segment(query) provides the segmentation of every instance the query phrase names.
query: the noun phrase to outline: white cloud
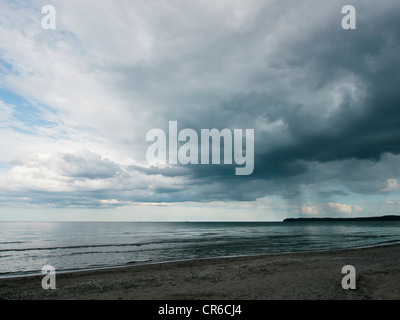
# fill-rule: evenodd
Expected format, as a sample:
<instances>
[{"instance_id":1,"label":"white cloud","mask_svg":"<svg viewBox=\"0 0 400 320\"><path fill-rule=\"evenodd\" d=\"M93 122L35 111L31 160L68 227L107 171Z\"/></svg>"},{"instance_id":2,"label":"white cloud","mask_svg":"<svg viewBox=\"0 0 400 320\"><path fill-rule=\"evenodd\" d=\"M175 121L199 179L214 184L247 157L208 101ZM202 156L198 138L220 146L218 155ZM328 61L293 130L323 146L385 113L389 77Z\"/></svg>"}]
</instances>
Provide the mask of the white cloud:
<instances>
[{"instance_id":1,"label":"white cloud","mask_svg":"<svg viewBox=\"0 0 400 320\"><path fill-rule=\"evenodd\" d=\"M140 196L144 190L148 192L148 188L142 186L150 186L155 182L155 178L150 176L146 176L138 172L134 172L127 170L126 166L114 162L99 155L85 150L72 154L53 154L49 153L45 154L34 154L11 162L11 169L0 171L0 189L4 193L13 192L14 195L37 195L39 203L41 198L40 193L43 193L43 197L50 199L49 194L57 194L61 199L65 198L69 200L80 195L84 198L95 201L105 195L95 193L105 191L107 195L113 193L126 192L130 195L136 193ZM158 185L162 186L164 184L163 179L159 177ZM82 192L93 191L93 194L84 195ZM116 204L109 201L108 204Z\"/></svg>"},{"instance_id":2,"label":"white cloud","mask_svg":"<svg viewBox=\"0 0 400 320\"><path fill-rule=\"evenodd\" d=\"M328 206L335 211L342 213L344 213L349 214L353 212L353 209L351 205L344 204L340 203L328 203Z\"/></svg>"},{"instance_id":3,"label":"white cloud","mask_svg":"<svg viewBox=\"0 0 400 320\"><path fill-rule=\"evenodd\" d=\"M314 205L302 205L300 211L302 214L311 215L316 215L320 213L318 207Z\"/></svg>"},{"instance_id":4,"label":"white cloud","mask_svg":"<svg viewBox=\"0 0 400 320\"><path fill-rule=\"evenodd\" d=\"M386 192L390 192L399 191L400 189L400 185L398 179L393 178L389 178L388 180L387 178L387 187L383 190Z\"/></svg>"}]
</instances>

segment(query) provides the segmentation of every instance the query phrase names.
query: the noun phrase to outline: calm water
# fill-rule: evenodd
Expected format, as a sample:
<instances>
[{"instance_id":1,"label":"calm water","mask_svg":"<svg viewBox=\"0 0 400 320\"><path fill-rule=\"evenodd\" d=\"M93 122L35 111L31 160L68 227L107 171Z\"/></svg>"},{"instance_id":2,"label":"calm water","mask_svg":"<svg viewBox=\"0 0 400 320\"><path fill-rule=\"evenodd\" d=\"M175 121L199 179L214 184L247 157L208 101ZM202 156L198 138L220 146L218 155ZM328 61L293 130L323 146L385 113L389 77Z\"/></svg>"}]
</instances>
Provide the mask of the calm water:
<instances>
[{"instance_id":1,"label":"calm water","mask_svg":"<svg viewBox=\"0 0 400 320\"><path fill-rule=\"evenodd\" d=\"M309 251L380 245L385 244L400 243L400 221L395 222L302 222L284 223L279 222L257 223L144 223L126 222L122 223L50 222L0 222L0 277L22 275L40 272L43 266L49 264L55 267L57 271L86 269L175 260L210 257Z\"/></svg>"}]
</instances>

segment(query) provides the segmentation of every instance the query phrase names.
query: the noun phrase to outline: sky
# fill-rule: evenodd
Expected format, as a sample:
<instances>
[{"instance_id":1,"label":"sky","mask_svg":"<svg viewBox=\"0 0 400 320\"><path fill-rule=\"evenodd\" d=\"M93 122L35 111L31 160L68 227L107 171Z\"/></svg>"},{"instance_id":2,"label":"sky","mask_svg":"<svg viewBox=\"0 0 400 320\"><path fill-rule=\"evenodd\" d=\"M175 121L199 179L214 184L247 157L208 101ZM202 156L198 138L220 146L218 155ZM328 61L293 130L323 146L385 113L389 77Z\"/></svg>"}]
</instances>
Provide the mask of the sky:
<instances>
[{"instance_id":1,"label":"sky","mask_svg":"<svg viewBox=\"0 0 400 320\"><path fill-rule=\"evenodd\" d=\"M110 0L89 1L79 0L14 1L4 0L0 2L0 220L77 221L279 221L288 217L347 217L398 214L400 206L400 1L353 0L349 1L283 0L172 0L168 1ZM152 142L146 141L146 134L156 127L168 132L169 121L177 121L178 131L188 128L200 133L202 129L254 129L254 171L249 175L235 175L236 164L149 164L145 154ZM342 7L349 4L355 7L356 29L344 29ZM51 4L56 10L56 29L43 29L42 22L46 15L41 8Z\"/></svg>"}]
</instances>

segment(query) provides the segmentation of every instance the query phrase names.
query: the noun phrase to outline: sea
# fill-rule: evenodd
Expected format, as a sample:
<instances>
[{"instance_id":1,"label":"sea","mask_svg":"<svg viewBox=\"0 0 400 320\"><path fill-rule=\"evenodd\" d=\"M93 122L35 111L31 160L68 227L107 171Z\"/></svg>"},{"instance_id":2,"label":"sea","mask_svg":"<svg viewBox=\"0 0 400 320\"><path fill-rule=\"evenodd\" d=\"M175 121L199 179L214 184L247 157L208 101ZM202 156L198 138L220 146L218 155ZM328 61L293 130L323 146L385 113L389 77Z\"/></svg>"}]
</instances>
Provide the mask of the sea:
<instances>
[{"instance_id":1,"label":"sea","mask_svg":"<svg viewBox=\"0 0 400 320\"><path fill-rule=\"evenodd\" d=\"M340 221L338 222L0 222L0 278L16 277L40 274L44 266L51 265L59 272L86 270L172 261L205 258L241 256L330 250L334 249L359 248L400 243L400 221Z\"/></svg>"}]
</instances>

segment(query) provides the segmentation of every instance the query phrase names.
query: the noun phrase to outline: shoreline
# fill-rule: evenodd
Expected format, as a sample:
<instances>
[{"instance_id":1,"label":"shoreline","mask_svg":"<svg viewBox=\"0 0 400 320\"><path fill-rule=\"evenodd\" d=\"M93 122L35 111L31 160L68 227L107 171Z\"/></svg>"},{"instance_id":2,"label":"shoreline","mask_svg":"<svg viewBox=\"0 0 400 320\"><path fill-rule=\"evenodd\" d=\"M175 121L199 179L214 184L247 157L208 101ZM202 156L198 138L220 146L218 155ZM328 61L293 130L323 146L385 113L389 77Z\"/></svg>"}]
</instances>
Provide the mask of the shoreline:
<instances>
[{"instance_id":1,"label":"shoreline","mask_svg":"<svg viewBox=\"0 0 400 320\"><path fill-rule=\"evenodd\" d=\"M400 241L392 244L376 244L358 247L316 250L292 252L284 252L260 254L254 254L230 256L216 256L193 258L172 260L160 261L154 261L141 263L129 262L122 265L106 266L95 268L70 269L57 271L58 274L72 274L82 272L111 271L116 269L136 267L144 266L148 266L160 264L164 264L184 262L192 262L205 260L224 259L247 258L259 258L271 256L282 255L303 254L316 253L335 252L351 250L366 249L371 248L392 246L399 245L400 248ZM0 275L0 284L2 279L14 279L34 277L42 277L45 275L39 271L33 271L28 274L20 274L7 276L7 275Z\"/></svg>"},{"instance_id":2,"label":"shoreline","mask_svg":"<svg viewBox=\"0 0 400 320\"><path fill-rule=\"evenodd\" d=\"M56 275L57 290L44 290L41 286L41 281L44 275L0 279L0 300L114 300L253 300L298 299L400 299L400 244L392 244L365 248L322 251L312 251L305 253L281 253L269 255L206 258L116 267L94 270L67 272L61 272ZM343 265L353 265L356 269L356 290L344 290L341 286L341 281L344 276L341 272Z\"/></svg>"}]
</instances>

